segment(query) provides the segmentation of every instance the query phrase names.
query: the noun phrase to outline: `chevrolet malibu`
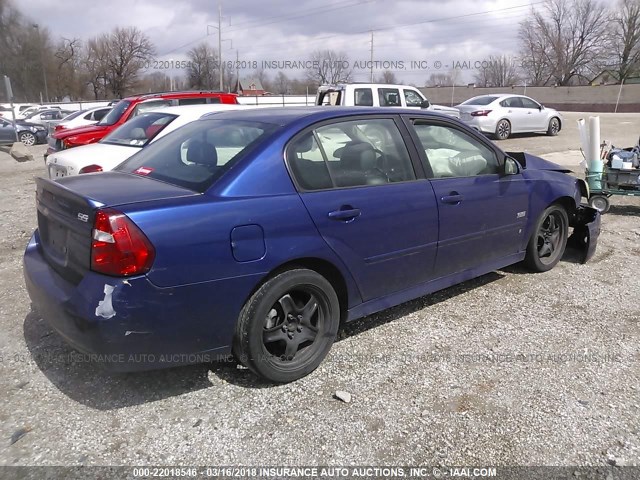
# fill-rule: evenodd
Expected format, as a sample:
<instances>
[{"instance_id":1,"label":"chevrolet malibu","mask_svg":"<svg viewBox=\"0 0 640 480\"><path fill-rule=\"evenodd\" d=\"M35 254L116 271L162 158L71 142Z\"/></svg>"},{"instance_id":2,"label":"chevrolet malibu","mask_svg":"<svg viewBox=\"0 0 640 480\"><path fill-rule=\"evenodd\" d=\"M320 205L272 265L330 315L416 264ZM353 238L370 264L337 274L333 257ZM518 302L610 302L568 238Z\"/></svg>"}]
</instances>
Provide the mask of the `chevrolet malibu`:
<instances>
[{"instance_id":1,"label":"chevrolet malibu","mask_svg":"<svg viewBox=\"0 0 640 480\"><path fill-rule=\"evenodd\" d=\"M551 270L563 256L570 231L586 262L594 253L601 221L598 212L580 203L589 194L583 181L571 177L559 166L528 154L504 153L483 136L449 116L405 109L350 107L335 109L312 107L223 112L201 118L157 140L112 171L68 177L56 180L37 178L37 227L23 255L26 285L35 308L67 342L82 352L94 354L116 370L138 370L205 361L231 354L258 375L274 382L290 382L312 372L327 354L342 324L521 261L536 273Z\"/></svg>"}]
</instances>

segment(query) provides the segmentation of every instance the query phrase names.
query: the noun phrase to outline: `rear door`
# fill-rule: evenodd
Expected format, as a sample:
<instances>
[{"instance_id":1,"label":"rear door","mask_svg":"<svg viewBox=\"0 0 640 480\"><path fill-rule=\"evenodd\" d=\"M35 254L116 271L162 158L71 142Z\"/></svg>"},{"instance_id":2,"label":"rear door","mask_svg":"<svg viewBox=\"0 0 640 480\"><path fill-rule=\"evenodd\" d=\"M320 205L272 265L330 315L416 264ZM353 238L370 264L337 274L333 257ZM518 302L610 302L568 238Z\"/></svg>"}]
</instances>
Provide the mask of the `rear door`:
<instances>
[{"instance_id":1,"label":"rear door","mask_svg":"<svg viewBox=\"0 0 640 480\"><path fill-rule=\"evenodd\" d=\"M438 233L437 207L433 190L427 180L416 174L417 154L411 142L407 145L407 131L396 116L378 118L364 117L327 123L302 133L287 146L287 162L301 197L321 235L332 250L344 261L356 280L365 301L403 290L432 278Z\"/></svg>"},{"instance_id":2,"label":"rear door","mask_svg":"<svg viewBox=\"0 0 640 480\"><path fill-rule=\"evenodd\" d=\"M415 136L424 153L423 159L436 196L439 213L439 231L438 252L435 271L439 277L478 267L499 259L518 253L523 243L523 234L528 213L528 188L521 175L501 175L503 161L489 142L480 139L455 125L435 120L414 119L411 123Z\"/></svg>"}]
</instances>

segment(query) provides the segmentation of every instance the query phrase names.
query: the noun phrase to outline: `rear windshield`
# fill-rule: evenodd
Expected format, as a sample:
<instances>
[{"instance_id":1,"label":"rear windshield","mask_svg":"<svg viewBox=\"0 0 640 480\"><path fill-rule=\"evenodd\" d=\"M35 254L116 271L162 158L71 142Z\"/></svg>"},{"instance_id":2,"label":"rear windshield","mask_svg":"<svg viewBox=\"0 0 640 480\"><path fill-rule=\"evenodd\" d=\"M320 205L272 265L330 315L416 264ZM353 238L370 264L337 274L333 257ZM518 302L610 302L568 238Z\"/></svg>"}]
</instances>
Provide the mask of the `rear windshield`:
<instances>
[{"instance_id":1,"label":"rear windshield","mask_svg":"<svg viewBox=\"0 0 640 480\"><path fill-rule=\"evenodd\" d=\"M101 140L101 143L138 147L143 147L153 140L164 128L177 118L177 115L164 113L147 113L138 116L120 126Z\"/></svg>"},{"instance_id":2,"label":"rear windshield","mask_svg":"<svg viewBox=\"0 0 640 480\"><path fill-rule=\"evenodd\" d=\"M63 118L63 121L68 121L73 119L87 112L87 110L80 110L70 114Z\"/></svg>"},{"instance_id":3,"label":"rear windshield","mask_svg":"<svg viewBox=\"0 0 640 480\"><path fill-rule=\"evenodd\" d=\"M116 123L121 117L130 105L130 102L126 100L120 100L113 108L97 125L112 125Z\"/></svg>"},{"instance_id":4,"label":"rear windshield","mask_svg":"<svg viewBox=\"0 0 640 480\"><path fill-rule=\"evenodd\" d=\"M487 105L498 99L498 97L494 96L478 96L480 97L475 97L468 100L462 103L461 105Z\"/></svg>"},{"instance_id":5,"label":"rear windshield","mask_svg":"<svg viewBox=\"0 0 640 480\"><path fill-rule=\"evenodd\" d=\"M208 188L235 163L267 137L276 127L272 125L246 121L212 120L207 119L193 122L168 134L119 165L115 170L149 177L196 191L203 192Z\"/></svg>"}]
</instances>

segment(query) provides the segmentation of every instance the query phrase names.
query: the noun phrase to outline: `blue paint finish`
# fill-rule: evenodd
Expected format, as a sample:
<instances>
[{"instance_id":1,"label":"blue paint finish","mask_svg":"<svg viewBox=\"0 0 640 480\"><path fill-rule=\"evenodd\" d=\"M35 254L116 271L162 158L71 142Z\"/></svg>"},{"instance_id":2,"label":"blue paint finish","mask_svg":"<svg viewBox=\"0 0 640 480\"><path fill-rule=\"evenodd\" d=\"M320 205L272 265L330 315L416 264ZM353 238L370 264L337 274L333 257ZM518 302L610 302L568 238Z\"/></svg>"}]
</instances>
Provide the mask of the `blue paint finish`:
<instances>
[{"instance_id":1,"label":"blue paint finish","mask_svg":"<svg viewBox=\"0 0 640 480\"><path fill-rule=\"evenodd\" d=\"M123 212L146 234L156 253L151 270L145 275L124 280L90 272L87 254L74 264L73 276L64 274L64 265L55 265L37 230L24 255L24 273L29 294L37 309L68 342L85 352L156 355L156 361L112 365L119 370L159 367L202 360L191 355L229 353L238 317L245 302L269 275L287 265L320 265L337 271L346 290L340 293L348 319L358 318L522 260L532 229L543 210L552 203L561 201L577 207L581 200L577 181L552 164L524 155L525 167L516 175L492 175L468 178L433 179L416 167L416 181L298 193L287 169L284 153L288 141L296 134L320 122L372 115L407 119L406 109L321 108L248 110L216 113L215 119L258 121L278 126L258 147L242 158L202 194L150 178L118 172L75 176L55 182L38 179L38 191L41 214L55 210L74 247L89 252L90 228L96 210L107 205ZM599 230L600 215L582 206L569 219L591 239L584 247L586 259L593 254ZM448 117L427 112L411 112L410 117L452 124L493 148L500 159L506 155L480 135ZM114 287L110 298L115 314L110 318L96 316L96 308L105 298L105 286ZM407 150L416 156L415 136L406 136ZM88 223L78 223L77 213L88 213ZM171 355L172 363L159 361L159 355Z\"/></svg>"},{"instance_id":2,"label":"blue paint finish","mask_svg":"<svg viewBox=\"0 0 640 480\"><path fill-rule=\"evenodd\" d=\"M232 228L230 240L233 254L236 261L241 262L245 262L258 260L265 256L266 250L263 229L258 225L245 225Z\"/></svg>"}]
</instances>

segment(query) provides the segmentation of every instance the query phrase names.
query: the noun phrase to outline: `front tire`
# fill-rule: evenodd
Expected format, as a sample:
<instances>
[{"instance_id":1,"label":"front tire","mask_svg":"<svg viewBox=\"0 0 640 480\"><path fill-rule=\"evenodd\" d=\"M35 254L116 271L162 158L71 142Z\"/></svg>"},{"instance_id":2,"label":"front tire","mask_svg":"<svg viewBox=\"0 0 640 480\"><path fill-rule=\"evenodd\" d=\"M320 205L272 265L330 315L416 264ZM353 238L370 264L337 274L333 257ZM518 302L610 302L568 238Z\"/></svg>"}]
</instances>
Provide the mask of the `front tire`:
<instances>
[{"instance_id":1,"label":"front tire","mask_svg":"<svg viewBox=\"0 0 640 480\"><path fill-rule=\"evenodd\" d=\"M568 236L568 216L566 211L561 205L550 205L542 214L535 225L533 233L527 246L525 259L525 263L533 272L545 272L550 270L559 262L563 255L566 247Z\"/></svg>"},{"instance_id":2,"label":"front tire","mask_svg":"<svg viewBox=\"0 0 640 480\"><path fill-rule=\"evenodd\" d=\"M236 328L233 347L234 353L241 363L259 376L276 383L287 383L303 377L315 370L328 353L336 337L340 321L340 306L335 290L325 278L316 272L308 269L295 269L281 273L265 282L251 297L243 307Z\"/></svg>"},{"instance_id":3,"label":"front tire","mask_svg":"<svg viewBox=\"0 0 640 480\"><path fill-rule=\"evenodd\" d=\"M504 140L508 139L511 134L511 125L509 121L504 118L497 123L496 128L494 135L497 140Z\"/></svg>"},{"instance_id":4,"label":"front tire","mask_svg":"<svg viewBox=\"0 0 640 480\"><path fill-rule=\"evenodd\" d=\"M547 131L547 135L550 136L554 136L558 135L559 132L561 127L559 119L556 117L554 117L550 119Z\"/></svg>"},{"instance_id":5,"label":"front tire","mask_svg":"<svg viewBox=\"0 0 640 480\"><path fill-rule=\"evenodd\" d=\"M22 132L19 134L19 138L20 142L27 146L32 146L36 144L37 142L35 135L29 132Z\"/></svg>"}]
</instances>

